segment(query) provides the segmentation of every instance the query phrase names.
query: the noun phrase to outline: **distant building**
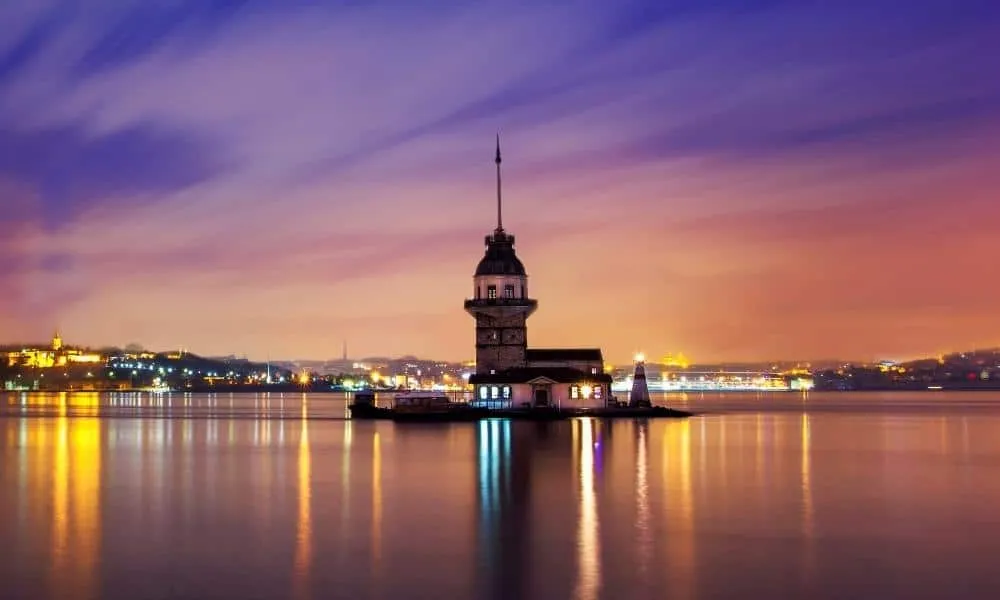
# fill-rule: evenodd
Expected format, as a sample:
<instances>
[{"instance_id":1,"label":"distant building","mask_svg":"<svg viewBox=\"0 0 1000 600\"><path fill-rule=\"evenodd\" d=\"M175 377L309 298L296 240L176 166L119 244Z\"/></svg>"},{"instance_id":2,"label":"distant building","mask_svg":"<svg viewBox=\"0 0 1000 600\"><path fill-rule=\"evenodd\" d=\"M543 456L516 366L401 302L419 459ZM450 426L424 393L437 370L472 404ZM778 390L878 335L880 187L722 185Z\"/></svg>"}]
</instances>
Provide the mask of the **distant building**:
<instances>
[{"instance_id":1,"label":"distant building","mask_svg":"<svg viewBox=\"0 0 1000 600\"><path fill-rule=\"evenodd\" d=\"M537 309L537 300L531 299L528 293L526 270L514 250L514 236L503 230L500 169L501 158L498 138L495 159L497 171L497 227L485 238L486 252L475 271L473 297L465 301L465 308L476 321L476 372L468 380L474 388L474 402L494 406L534 406L593 407L604 406L610 395L611 377L604 373L603 352L598 348L552 349L529 349L527 345L527 318Z\"/></svg>"},{"instance_id":2,"label":"distant building","mask_svg":"<svg viewBox=\"0 0 1000 600\"><path fill-rule=\"evenodd\" d=\"M103 355L65 347L61 336L56 331L48 348L25 348L7 353L8 366L13 367L39 368L44 369L70 366L76 364L96 364L104 361Z\"/></svg>"}]
</instances>

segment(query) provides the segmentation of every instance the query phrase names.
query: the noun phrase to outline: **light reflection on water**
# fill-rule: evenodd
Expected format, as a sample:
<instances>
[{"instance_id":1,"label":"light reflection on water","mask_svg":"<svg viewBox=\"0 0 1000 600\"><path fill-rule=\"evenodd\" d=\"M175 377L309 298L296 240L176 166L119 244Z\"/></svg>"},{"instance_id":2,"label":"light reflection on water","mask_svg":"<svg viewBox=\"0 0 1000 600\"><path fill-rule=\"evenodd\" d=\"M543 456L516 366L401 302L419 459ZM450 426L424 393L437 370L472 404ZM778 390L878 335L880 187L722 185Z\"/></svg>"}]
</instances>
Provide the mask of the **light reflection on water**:
<instances>
[{"instance_id":1,"label":"light reflection on water","mask_svg":"<svg viewBox=\"0 0 1000 600\"><path fill-rule=\"evenodd\" d=\"M0 400L0 571L5 598L269 597L602 598L691 598L998 597L1000 585L993 558L1000 549L1000 435L1000 396L947 397L941 407L926 400L877 395L867 409L862 395L795 397L796 412L779 399L776 410L760 410L759 398L687 399L701 408L726 407L720 414L683 421L603 421L584 419L560 423L513 423L499 419L470 424L411 426L343 420L344 400L331 396L134 398L79 394L10 395ZM127 411L153 409L155 418L136 418Z\"/></svg>"},{"instance_id":2,"label":"light reflection on water","mask_svg":"<svg viewBox=\"0 0 1000 600\"><path fill-rule=\"evenodd\" d=\"M597 501L594 480L594 455L596 448L594 433L594 420L589 418L573 420L573 426L581 429L580 439L579 510L577 539L578 551L578 577L575 596L581 600L591 600L597 597L600 584L600 571L599 520L596 507Z\"/></svg>"},{"instance_id":3,"label":"light reflection on water","mask_svg":"<svg viewBox=\"0 0 1000 600\"><path fill-rule=\"evenodd\" d=\"M298 503L296 545L294 562L295 568L295 597L307 597L308 579L312 561L311 483L311 458L309 436L309 422L305 419L306 413L306 403L303 401L301 429L298 453Z\"/></svg>"},{"instance_id":4,"label":"light reflection on water","mask_svg":"<svg viewBox=\"0 0 1000 600\"><path fill-rule=\"evenodd\" d=\"M382 457L380 439L380 435L377 431L373 434L372 467L372 489L371 493L372 503L371 540L373 573L376 577L381 576L382 558L382 520L383 516L382 485Z\"/></svg>"},{"instance_id":5,"label":"light reflection on water","mask_svg":"<svg viewBox=\"0 0 1000 600\"><path fill-rule=\"evenodd\" d=\"M644 582L648 581L649 570L652 557L652 529L650 525L649 491L648 478L648 447L649 443L648 422L638 422L636 426L638 437L636 444L637 451L635 471L636 515L635 525L636 533L636 545L638 556L638 575Z\"/></svg>"},{"instance_id":6,"label":"light reflection on water","mask_svg":"<svg viewBox=\"0 0 1000 600\"><path fill-rule=\"evenodd\" d=\"M695 598L696 570L694 509L691 479L691 421L685 420L667 422L662 435L662 470L661 481L666 483L663 520L671 533L664 554L665 561L672 566L675 575L672 581L672 594L679 598ZM704 448L707 436L703 436L700 444Z\"/></svg>"}]
</instances>

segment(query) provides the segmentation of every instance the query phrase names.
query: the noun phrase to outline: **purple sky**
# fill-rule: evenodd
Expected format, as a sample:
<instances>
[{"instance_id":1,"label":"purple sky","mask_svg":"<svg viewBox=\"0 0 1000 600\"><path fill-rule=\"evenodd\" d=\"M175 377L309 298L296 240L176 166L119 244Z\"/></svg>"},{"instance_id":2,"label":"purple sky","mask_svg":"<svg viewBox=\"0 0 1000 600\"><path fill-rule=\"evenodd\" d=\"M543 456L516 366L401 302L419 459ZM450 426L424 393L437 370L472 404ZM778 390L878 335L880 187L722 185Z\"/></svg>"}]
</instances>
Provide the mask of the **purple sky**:
<instances>
[{"instance_id":1,"label":"purple sky","mask_svg":"<svg viewBox=\"0 0 1000 600\"><path fill-rule=\"evenodd\" d=\"M70 343L186 347L196 352L320 358L337 355L345 338L354 355L411 353L454 360L472 357L472 320L460 309L493 218L493 135L503 132L506 227L515 234L540 305L528 331L531 345L600 345L614 361L641 349L652 355L682 351L697 360L842 357L905 357L1000 343L996 267L1000 210L1000 4L989 1L662 1L345 3L348 8L316 7L314 2L134 2L7 0L0 9L0 337L9 342L43 340L58 326Z\"/></svg>"}]
</instances>

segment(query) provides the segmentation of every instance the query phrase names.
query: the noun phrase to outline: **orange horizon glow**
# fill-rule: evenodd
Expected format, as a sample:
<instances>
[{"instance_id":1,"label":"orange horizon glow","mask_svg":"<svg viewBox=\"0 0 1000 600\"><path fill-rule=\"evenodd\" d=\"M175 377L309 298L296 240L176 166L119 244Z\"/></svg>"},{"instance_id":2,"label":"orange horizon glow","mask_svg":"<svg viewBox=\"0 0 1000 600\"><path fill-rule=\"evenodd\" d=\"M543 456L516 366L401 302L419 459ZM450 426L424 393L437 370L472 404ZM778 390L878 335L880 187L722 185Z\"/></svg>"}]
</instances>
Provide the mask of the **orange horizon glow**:
<instances>
[{"instance_id":1,"label":"orange horizon glow","mask_svg":"<svg viewBox=\"0 0 1000 600\"><path fill-rule=\"evenodd\" d=\"M996 311L1000 280L991 274L996 247L1000 78L987 78L998 37L971 13L931 36L922 25L955 16L950 7L906 8L890 20L860 7L765 7L642 20L613 2L585 7L525 6L514 12L476 5L454 13L427 6L404 19L362 6L346 14L291 7L261 15L250 9L218 16L225 23L197 45L173 28L149 34L150 52L127 52L87 43L115 30L116 20L35 28L31 6L18 15L24 32L50 32L0 88L0 342L44 342L57 327L69 344L93 347L140 345L160 352L183 347L204 356L240 355L259 361L340 358L345 341L350 357L405 356L463 362L474 356L474 323L461 307L495 218L494 135L502 130L504 226L515 238L539 310L528 321L529 347L601 347L607 362L627 365L638 347L651 357L682 353L694 363L906 359L1000 345Z\"/></svg>"}]
</instances>

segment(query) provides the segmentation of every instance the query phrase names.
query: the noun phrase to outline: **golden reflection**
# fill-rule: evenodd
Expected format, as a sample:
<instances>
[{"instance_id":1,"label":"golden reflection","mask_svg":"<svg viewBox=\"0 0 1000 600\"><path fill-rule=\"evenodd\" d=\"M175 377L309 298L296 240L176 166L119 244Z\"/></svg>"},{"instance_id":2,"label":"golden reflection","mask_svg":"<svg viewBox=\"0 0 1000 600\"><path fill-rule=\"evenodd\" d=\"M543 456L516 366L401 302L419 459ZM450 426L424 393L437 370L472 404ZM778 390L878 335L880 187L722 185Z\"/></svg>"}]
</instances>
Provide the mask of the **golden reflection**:
<instances>
[{"instance_id":1,"label":"golden reflection","mask_svg":"<svg viewBox=\"0 0 1000 600\"><path fill-rule=\"evenodd\" d=\"M719 458L719 470L722 474L724 478L728 476L727 463L727 458L728 454L727 447L727 427L728 419L721 419L718 423L719 434L718 436Z\"/></svg>"},{"instance_id":2,"label":"golden reflection","mask_svg":"<svg viewBox=\"0 0 1000 600\"><path fill-rule=\"evenodd\" d=\"M350 474L351 452L353 441L353 423L347 419L344 424L343 455L342 463L341 482L342 497L341 498L341 513L342 523L346 525L349 515L349 508L350 504L349 499L350 483L351 479Z\"/></svg>"},{"instance_id":3,"label":"golden reflection","mask_svg":"<svg viewBox=\"0 0 1000 600\"><path fill-rule=\"evenodd\" d=\"M599 526L596 503L596 494L594 478L594 419L580 419L580 465L579 469L580 487L580 508L578 526L578 578L575 597L581 599L591 599L597 597L601 579L599 537ZM574 439L576 431L574 427Z\"/></svg>"},{"instance_id":4,"label":"golden reflection","mask_svg":"<svg viewBox=\"0 0 1000 600\"><path fill-rule=\"evenodd\" d=\"M381 478L382 474L380 437L378 432L375 432L373 438L372 481L372 556L373 564L377 569L381 562L382 512L382 491Z\"/></svg>"},{"instance_id":5,"label":"golden reflection","mask_svg":"<svg viewBox=\"0 0 1000 600\"><path fill-rule=\"evenodd\" d=\"M100 526L101 422L94 417L71 419L61 415L56 421L56 434L52 484L53 510L52 568L55 581L65 582L72 587L74 596L90 597L96 582L96 564L99 552ZM60 407L65 407L67 398L63 395L59 400ZM58 596L68 590L57 590Z\"/></svg>"},{"instance_id":6,"label":"golden reflection","mask_svg":"<svg viewBox=\"0 0 1000 600\"><path fill-rule=\"evenodd\" d=\"M68 443L69 421L65 416L60 416L56 422L56 437L54 463L53 502L53 546L52 550L53 570L58 573L65 569L69 520L68 508L69 474L69 454ZM65 407L61 402L60 407Z\"/></svg>"},{"instance_id":7,"label":"golden reflection","mask_svg":"<svg viewBox=\"0 0 1000 600\"><path fill-rule=\"evenodd\" d=\"M666 423L666 431L663 438L662 456L663 482L668 494L665 504L666 520L670 533L664 558L666 566L672 574L672 596L680 598L694 598L695 576L695 532L693 495L691 477L691 428L689 419L677 422Z\"/></svg>"},{"instance_id":8,"label":"golden reflection","mask_svg":"<svg viewBox=\"0 0 1000 600\"><path fill-rule=\"evenodd\" d=\"M53 415L57 417L72 416L95 416L99 413L100 397L99 392L67 392L47 393L43 392L35 394L22 394L18 401L23 408L30 407L36 409L48 409L37 413L43 415ZM8 402L14 404L14 397L9 397Z\"/></svg>"},{"instance_id":9,"label":"golden reflection","mask_svg":"<svg viewBox=\"0 0 1000 600\"><path fill-rule=\"evenodd\" d=\"M800 430L801 436L801 478L802 500L802 535L805 547L803 558L803 577L807 580L812 580L815 570L815 563L814 530L815 526L813 496L811 487L812 483L811 470L811 431L810 416L804 412L801 416Z\"/></svg>"},{"instance_id":10,"label":"golden reflection","mask_svg":"<svg viewBox=\"0 0 1000 600\"><path fill-rule=\"evenodd\" d=\"M573 450L572 455L572 468L574 472L578 472L581 451L580 440L580 426L582 422L580 419L573 419L571 422L572 446Z\"/></svg>"},{"instance_id":11,"label":"golden reflection","mask_svg":"<svg viewBox=\"0 0 1000 600\"><path fill-rule=\"evenodd\" d=\"M678 508L683 519L687 523L691 523L693 516L693 507L691 477L691 442L690 423L687 419L678 422L667 424L667 430L663 440L663 461L662 465L664 482L669 489L679 491ZM676 473L677 479L673 482L671 470ZM676 470L671 468L677 466Z\"/></svg>"},{"instance_id":12,"label":"golden reflection","mask_svg":"<svg viewBox=\"0 0 1000 600\"><path fill-rule=\"evenodd\" d=\"M311 564L312 533L311 514L311 452L308 427L309 423L306 417L306 407L303 403L302 411L301 432L298 456L298 505L296 546L294 566L296 586L299 590L299 596L303 593L308 577Z\"/></svg>"},{"instance_id":13,"label":"golden reflection","mask_svg":"<svg viewBox=\"0 0 1000 600\"><path fill-rule=\"evenodd\" d=\"M690 422L684 419L680 424L680 445L682 514L686 522L693 528L693 502L691 476L691 441Z\"/></svg>"},{"instance_id":14,"label":"golden reflection","mask_svg":"<svg viewBox=\"0 0 1000 600\"><path fill-rule=\"evenodd\" d=\"M75 540L73 558L77 574L75 587L79 590L92 590L95 584L97 560L99 553L100 533L101 423L96 417L75 419L71 431L73 488L72 492L74 529ZM80 594L86 598L92 594Z\"/></svg>"},{"instance_id":15,"label":"golden reflection","mask_svg":"<svg viewBox=\"0 0 1000 600\"><path fill-rule=\"evenodd\" d=\"M810 418L807 413L802 413L800 427L801 433L801 485L803 501L803 532L808 538L812 538L814 525L813 502L811 487L811 441Z\"/></svg>"},{"instance_id":16,"label":"golden reflection","mask_svg":"<svg viewBox=\"0 0 1000 600\"><path fill-rule=\"evenodd\" d=\"M648 572L652 549L652 537L649 510L648 476L647 472L648 468L648 439L647 430L648 426L645 422L636 425L638 433L637 440L636 483L637 518L636 523L639 566L639 571L643 576Z\"/></svg>"},{"instance_id":17,"label":"golden reflection","mask_svg":"<svg viewBox=\"0 0 1000 600\"><path fill-rule=\"evenodd\" d=\"M28 489L29 477L29 452L27 448L28 433L27 428L27 419L20 419L17 426L18 432L17 438L18 456L18 522L24 526L26 523L25 516L29 501L29 493ZM12 434L14 426L14 420L7 420L8 438L12 440L16 438Z\"/></svg>"},{"instance_id":18,"label":"golden reflection","mask_svg":"<svg viewBox=\"0 0 1000 600\"><path fill-rule=\"evenodd\" d=\"M755 450L755 455L754 472L758 490L763 492L764 486L763 477L764 473L763 458L763 436L762 415L758 412L755 419L755 438L754 442Z\"/></svg>"}]
</instances>

